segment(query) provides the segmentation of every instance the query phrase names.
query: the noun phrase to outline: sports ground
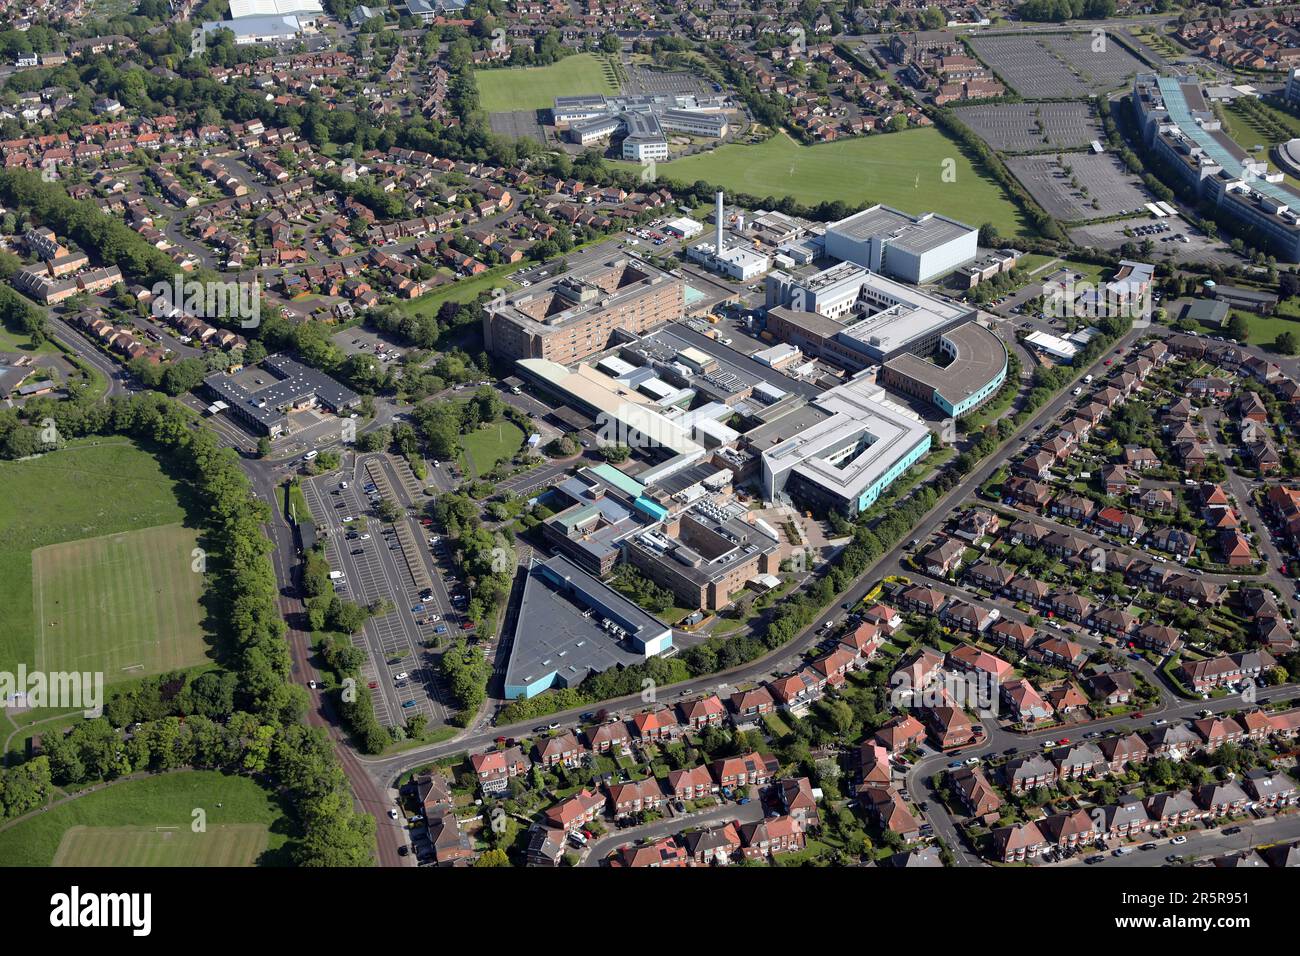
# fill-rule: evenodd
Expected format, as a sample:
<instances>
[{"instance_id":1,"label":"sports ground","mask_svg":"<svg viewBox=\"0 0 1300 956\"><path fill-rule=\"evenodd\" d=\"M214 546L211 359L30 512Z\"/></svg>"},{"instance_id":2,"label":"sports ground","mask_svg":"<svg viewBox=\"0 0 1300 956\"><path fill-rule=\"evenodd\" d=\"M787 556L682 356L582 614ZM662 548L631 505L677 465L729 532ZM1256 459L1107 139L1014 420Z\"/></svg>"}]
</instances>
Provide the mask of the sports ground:
<instances>
[{"instance_id":1,"label":"sports ground","mask_svg":"<svg viewBox=\"0 0 1300 956\"><path fill-rule=\"evenodd\" d=\"M197 546L196 532L177 523L47 546L32 552L33 589L37 630L37 665L41 670L104 672L106 683L193 666L205 662L201 604L204 577L193 553Z\"/></svg>"},{"instance_id":2,"label":"sports ground","mask_svg":"<svg viewBox=\"0 0 1300 956\"><path fill-rule=\"evenodd\" d=\"M17 666L103 670L106 684L205 662L206 653L200 603L204 575L192 571L195 530L183 527L182 487L164 473L157 459L124 438L73 442L58 451L28 460L0 462L0 595L0 670L17 671Z\"/></svg>"},{"instance_id":3,"label":"sports ground","mask_svg":"<svg viewBox=\"0 0 1300 956\"><path fill-rule=\"evenodd\" d=\"M211 828L195 834L188 826L170 827L74 827L65 832L52 862L53 866L168 867L202 866L209 867L251 866L267 846L268 828L261 824L236 824Z\"/></svg>"},{"instance_id":4,"label":"sports ground","mask_svg":"<svg viewBox=\"0 0 1300 956\"><path fill-rule=\"evenodd\" d=\"M618 87L614 72L607 59L593 54L582 53L569 56L553 64L543 67L503 68L474 71L481 109L489 113L552 108L556 96L591 94L617 94Z\"/></svg>"},{"instance_id":5,"label":"sports ground","mask_svg":"<svg viewBox=\"0 0 1300 956\"><path fill-rule=\"evenodd\" d=\"M659 178L688 185L699 180L761 198L789 196L806 205L841 200L847 204L883 203L913 214L935 211L976 227L991 222L1001 235L1010 236L1027 231L1016 206L998 184L979 171L945 133L931 127L855 138L805 147L781 133L757 145L727 144L709 152L661 163L658 168Z\"/></svg>"},{"instance_id":6,"label":"sports ground","mask_svg":"<svg viewBox=\"0 0 1300 956\"><path fill-rule=\"evenodd\" d=\"M243 866L281 862L291 826L274 794L250 778L211 771L180 771L115 783L58 804L0 829L0 866L104 866ZM204 832L194 833L195 809L203 812Z\"/></svg>"}]
</instances>

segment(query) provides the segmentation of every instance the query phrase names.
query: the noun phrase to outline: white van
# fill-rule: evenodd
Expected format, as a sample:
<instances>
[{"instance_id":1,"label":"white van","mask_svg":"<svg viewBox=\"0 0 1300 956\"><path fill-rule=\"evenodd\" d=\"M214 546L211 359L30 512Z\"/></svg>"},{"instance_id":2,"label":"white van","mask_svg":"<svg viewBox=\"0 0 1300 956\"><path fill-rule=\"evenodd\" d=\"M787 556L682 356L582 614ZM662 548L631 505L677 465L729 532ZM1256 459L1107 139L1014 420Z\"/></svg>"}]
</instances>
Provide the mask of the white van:
<instances>
[{"instance_id":1,"label":"white van","mask_svg":"<svg viewBox=\"0 0 1300 956\"><path fill-rule=\"evenodd\" d=\"M343 578L344 576L343 572L337 571L330 571L329 576L331 580L338 580Z\"/></svg>"}]
</instances>

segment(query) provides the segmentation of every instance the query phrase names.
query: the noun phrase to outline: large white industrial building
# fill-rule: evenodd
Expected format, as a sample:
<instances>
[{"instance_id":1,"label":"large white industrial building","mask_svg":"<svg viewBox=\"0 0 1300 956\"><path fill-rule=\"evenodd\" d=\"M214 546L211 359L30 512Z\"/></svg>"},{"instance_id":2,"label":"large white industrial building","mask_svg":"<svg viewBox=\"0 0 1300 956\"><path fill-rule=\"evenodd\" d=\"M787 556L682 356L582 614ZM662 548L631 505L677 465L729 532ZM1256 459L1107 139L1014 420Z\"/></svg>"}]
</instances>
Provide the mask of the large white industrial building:
<instances>
[{"instance_id":1,"label":"large white industrial building","mask_svg":"<svg viewBox=\"0 0 1300 956\"><path fill-rule=\"evenodd\" d=\"M840 260L855 263L872 271L913 283L928 282L976 259L978 252L978 230L936 213L912 216L887 206L876 205L828 226L824 238L826 255Z\"/></svg>"},{"instance_id":2,"label":"large white industrial building","mask_svg":"<svg viewBox=\"0 0 1300 956\"><path fill-rule=\"evenodd\" d=\"M323 8L319 0L230 0L229 6L230 11L229 15L232 20L252 16L296 16L302 25L310 27L323 13Z\"/></svg>"},{"instance_id":3,"label":"large white industrial building","mask_svg":"<svg viewBox=\"0 0 1300 956\"><path fill-rule=\"evenodd\" d=\"M202 28L206 35L218 30L231 30L236 45L255 45L293 42L310 32L318 19L324 15L321 0L229 0L230 19L203 23Z\"/></svg>"}]
</instances>

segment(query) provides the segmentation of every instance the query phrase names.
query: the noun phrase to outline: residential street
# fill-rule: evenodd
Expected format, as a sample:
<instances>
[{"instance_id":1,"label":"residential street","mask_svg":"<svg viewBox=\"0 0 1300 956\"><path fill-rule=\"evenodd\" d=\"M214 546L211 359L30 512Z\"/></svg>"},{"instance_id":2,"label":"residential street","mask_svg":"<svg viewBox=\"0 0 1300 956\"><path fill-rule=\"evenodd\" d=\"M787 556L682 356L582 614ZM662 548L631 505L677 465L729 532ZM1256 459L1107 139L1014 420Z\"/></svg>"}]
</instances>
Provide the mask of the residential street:
<instances>
[{"instance_id":1,"label":"residential street","mask_svg":"<svg viewBox=\"0 0 1300 956\"><path fill-rule=\"evenodd\" d=\"M742 806L728 800L717 807L696 813L666 816L649 824L622 830L615 829L587 846L581 855L581 866L588 867L600 866L602 862L610 853L627 844L653 840L674 834L688 828L696 829L705 828L735 820L743 824L761 820L764 814L762 802L756 799Z\"/></svg>"}]
</instances>

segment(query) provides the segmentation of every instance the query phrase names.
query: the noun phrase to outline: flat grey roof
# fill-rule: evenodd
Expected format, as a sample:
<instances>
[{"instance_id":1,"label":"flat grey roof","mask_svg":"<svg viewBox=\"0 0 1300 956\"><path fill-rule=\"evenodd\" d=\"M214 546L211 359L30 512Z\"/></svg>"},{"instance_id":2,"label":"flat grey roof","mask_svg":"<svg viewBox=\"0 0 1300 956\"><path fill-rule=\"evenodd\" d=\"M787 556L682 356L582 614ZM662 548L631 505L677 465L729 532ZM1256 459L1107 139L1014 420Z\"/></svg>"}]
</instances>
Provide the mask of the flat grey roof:
<instances>
[{"instance_id":1,"label":"flat grey roof","mask_svg":"<svg viewBox=\"0 0 1300 956\"><path fill-rule=\"evenodd\" d=\"M224 400L233 405L238 405L243 412L264 424L273 424L284 419L283 408L313 395L319 401L333 409L346 408L359 402L359 395L323 373L283 355L274 355L263 360L262 366L278 376L278 380L263 388L253 391L247 390L231 376L223 372L214 373L204 380L205 384Z\"/></svg>"},{"instance_id":2,"label":"flat grey roof","mask_svg":"<svg viewBox=\"0 0 1300 956\"><path fill-rule=\"evenodd\" d=\"M659 119L655 114L648 112L624 112L620 117L627 130L628 138L661 138L663 135Z\"/></svg>"},{"instance_id":3,"label":"flat grey roof","mask_svg":"<svg viewBox=\"0 0 1300 956\"><path fill-rule=\"evenodd\" d=\"M641 639L649 639L668 630L666 626L584 571L564 556L558 555L543 562L534 561L529 569L518 613L515 633L505 677L506 686L530 685L554 671L570 687L592 672L601 672L612 667L644 662L645 655L620 644L617 638L602 627L602 611L599 607L588 617L584 615L590 605L579 602L574 594L554 584L552 577L564 578L578 592L591 594L638 628Z\"/></svg>"},{"instance_id":4,"label":"flat grey roof","mask_svg":"<svg viewBox=\"0 0 1300 956\"><path fill-rule=\"evenodd\" d=\"M675 339L684 346L693 346L718 361L721 367L747 377L761 381L785 391L811 397L819 394L821 390L814 384L790 377L755 360L749 356L704 335L681 323L676 323L650 334L655 337L666 340Z\"/></svg>"},{"instance_id":5,"label":"flat grey roof","mask_svg":"<svg viewBox=\"0 0 1300 956\"><path fill-rule=\"evenodd\" d=\"M956 347L957 355L947 366L942 367L910 353L905 353L889 360L886 366L933 387L937 393L952 405L956 405L989 383L1006 365L1006 350L1000 338L992 331L975 322L969 322L942 335Z\"/></svg>"},{"instance_id":6,"label":"flat grey roof","mask_svg":"<svg viewBox=\"0 0 1300 956\"><path fill-rule=\"evenodd\" d=\"M918 254L937 248L972 231L973 227L934 213L914 217L888 206L878 205L832 224L826 229L860 242L875 237L888 238L892 246Z\"/></svg>"}]
</instances>

